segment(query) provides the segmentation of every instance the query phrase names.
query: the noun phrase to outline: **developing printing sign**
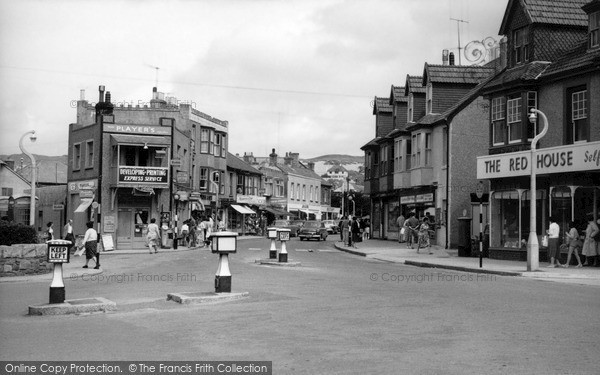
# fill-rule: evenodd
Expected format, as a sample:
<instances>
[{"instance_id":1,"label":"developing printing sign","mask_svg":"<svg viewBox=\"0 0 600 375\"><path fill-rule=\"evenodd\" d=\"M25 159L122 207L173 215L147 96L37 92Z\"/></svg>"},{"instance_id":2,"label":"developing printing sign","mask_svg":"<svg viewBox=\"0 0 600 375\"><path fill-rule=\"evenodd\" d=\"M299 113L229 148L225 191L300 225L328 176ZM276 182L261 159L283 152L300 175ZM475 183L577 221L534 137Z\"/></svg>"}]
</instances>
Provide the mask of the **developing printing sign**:
<instances>
[{"instance_id":1,"label":"developing printing sign","mask_svg":"<svg viewBox=\"0 0 600 375\"><path fill-rule=\"evenodd\" d=\"M164 184L168 184L168 168L156 167L149 167L119 166L119 183L133 183L140 184L138 183Z\"/></svg>"},{"instance_id":2,"label":"developing printing sign","mask_svg":"<svg viewBox=\"0 0 600 375\"><path fill-rule=\"evenodd\" d=\"M600 170L600 142L590 142L536 150L535 158L536 174L540 175L582 171ZM489 179L531 175L531 151L523 151L512 153L484 156L477 158L477 179Z\"/></svg>"}]
</instances>

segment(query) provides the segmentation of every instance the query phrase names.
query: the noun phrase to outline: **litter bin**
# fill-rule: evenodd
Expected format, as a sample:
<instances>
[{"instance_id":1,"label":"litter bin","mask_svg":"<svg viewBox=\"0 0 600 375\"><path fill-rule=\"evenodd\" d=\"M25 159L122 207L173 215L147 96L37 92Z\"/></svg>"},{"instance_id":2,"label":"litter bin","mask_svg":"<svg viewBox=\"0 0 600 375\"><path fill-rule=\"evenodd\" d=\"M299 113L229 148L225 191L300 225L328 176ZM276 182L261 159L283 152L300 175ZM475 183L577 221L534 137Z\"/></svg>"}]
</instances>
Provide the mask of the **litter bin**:
<instances>
[{"instance_id":1,"label":"litter bin","mask_svg":"<svg viewBox=\"0 0 600 375\"><path fill-rule=\"evenodd\" d=\"M163 236L163 248L171 248L173 245L173 233L172 229L168 229L166 232L166 236Z\"/></svg>"},{"instance_id":2,"label":"litter bin","mask_svg":"<svg viewBox=\"0 0 600 375\"><path fill-rule=\"evenodd\" d=\"M458 236L459 234L458 243L458 255L461 257L469 257L471 254L471 218L467 217L458 217Z\"/></svg>"}]
</instances>

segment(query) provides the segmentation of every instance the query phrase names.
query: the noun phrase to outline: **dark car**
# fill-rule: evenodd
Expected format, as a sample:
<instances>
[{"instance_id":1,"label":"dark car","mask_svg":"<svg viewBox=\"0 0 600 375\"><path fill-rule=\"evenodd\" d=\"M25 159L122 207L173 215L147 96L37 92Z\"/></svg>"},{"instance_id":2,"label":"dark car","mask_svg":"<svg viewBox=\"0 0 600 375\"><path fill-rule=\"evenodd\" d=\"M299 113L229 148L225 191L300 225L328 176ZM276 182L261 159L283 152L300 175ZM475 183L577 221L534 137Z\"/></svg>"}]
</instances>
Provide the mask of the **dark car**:
<instances>
[{"instance_id":1,"label":"dark car","mask_svg":"<svg viewBox=\"0 0 600 375\"><path fill-rule=\"evenodd\" d=\"M323 221L306 221L303 226L300 230L299 235L300 240L309 239L326 240L328 233L327 229Z\"/></svg>"},{"instance_id":2,"label":"dark car","mask_svg":"<svg viewBox=\"0 0 600 375\"><path fill-rule=\"evenodd\" d=\"M290 237L294 237L298 236L298 233L301 227L302 223L297 221L286 220L280 219L282 220L275 220L275 222L270 226L272 227L284 229L290 229Z\"/></svg>"}]
</instances>

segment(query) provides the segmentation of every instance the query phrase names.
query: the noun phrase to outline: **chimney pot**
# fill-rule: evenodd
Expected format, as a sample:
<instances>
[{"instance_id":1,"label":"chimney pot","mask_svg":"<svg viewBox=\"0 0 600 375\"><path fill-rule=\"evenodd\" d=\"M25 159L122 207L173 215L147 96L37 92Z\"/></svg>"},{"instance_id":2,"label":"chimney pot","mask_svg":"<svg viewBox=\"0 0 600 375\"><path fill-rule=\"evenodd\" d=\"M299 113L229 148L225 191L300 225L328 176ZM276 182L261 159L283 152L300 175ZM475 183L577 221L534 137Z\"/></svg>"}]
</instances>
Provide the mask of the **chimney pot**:
<instances>
[{"instance_id":1,"label":"chimney pot","mask_svg":"<svg viewBox=\"0 0 600 375\"><path fill-rule=\"evenodd\" d=\"M449 55L449 64L450 66L454 66L455 64L455 57L453 52L450 52Z\"/></svg>"}]
</instances>

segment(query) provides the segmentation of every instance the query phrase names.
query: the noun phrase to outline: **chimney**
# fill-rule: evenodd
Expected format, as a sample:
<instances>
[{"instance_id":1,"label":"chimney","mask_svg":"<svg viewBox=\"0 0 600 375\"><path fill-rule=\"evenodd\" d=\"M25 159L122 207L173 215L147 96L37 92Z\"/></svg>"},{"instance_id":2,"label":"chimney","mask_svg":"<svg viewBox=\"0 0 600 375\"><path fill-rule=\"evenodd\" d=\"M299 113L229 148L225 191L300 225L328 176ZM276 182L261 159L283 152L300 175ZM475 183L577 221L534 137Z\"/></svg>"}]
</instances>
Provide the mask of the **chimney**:
<instances>
[{"instance_id":1,"label":"chimney","mask_svg":"<svg viewBox=\"0 0 600 375\"><path fill-rule=\"evenodd\" d=\"M314 172L314 168L315 164L314 162L308 162L308 168Z\"/></svg>"},{"instance_id":2,"label":"chimney","mask_svg":"<svg viewBox=\"0 0 600 375\"><path fill-rule=\"evenodd\" d=\"M271 166L275 166L277 163L277 159L278 155L275 152L275 147L274 149L273 147L272 152L269 156L269 165Z\"/></svg>"},{"instance_id":3,"label":"chimney","mask_svg":"<svg viewBox=\"0 0 600 375\"><path fill-rule=\"evenodd\" d=\"M80 92L80 100L83 101L85 100L85 89L81 89Z\"/></svg>"},{"instance_id":4,"label":"chimney","mask_svg":"<svg viewBox=\"0 0 600 375\"><path fill-rule=\"evenodd\" d=\"M290 151L289 156L291 159L291 163L294 168L296 168L300 166L299 159L299 153L295 153L291 152Z\"/></svg>"},{"instance_id":5,"label":"chimney","mask_svg":"<svg viewBox=\"0 0 600 375\"><path fill-rule=\"evenodd\" d=\"M455 64L455 59L454 54L455 53L451 52L449 54L449 64L450 66L454 66Z\"/></svg>"},{"instance_id":6,"label":"chimney","mask_svg":"<svg viewBox=\"0 0 600 375\"><path fill-rule=\"evenodd\" d=\"M104 95L105 87L104 85L100 85L99 88L99 98L98 102L100 103L104 102Z\"/></svg>"},{"instance_id":7,"label":"chimney","mask_svg":"<svg viewBox=\"0 0 600 375\"><path fill-rule=\"evenodd\" d=\"M284 158L284 164L288 166L292 166L293 160L293 156L292 158L291 153L287 152Z\"/></svg>"},{"instance_id":8,"label":"chimney","mask_svg":"<svg viewBox=\"0 0 600 375\"><path fill-rule=\"evenodd\" d=\"M445 66L449 65L448 64L448 53L449 53L448 49L444 49L442 52L442 64Z\"/></svg>"},{"instance_id":9,"label":"chimney","mask_svg":"<svg viewBox=\"0 0 600 375\"><path fill-rule=\"evenodd\" d=\"M499 64L497 64L497 65L500 71L507 67L507 40L506 36L503 36L500 41L499 44L499 50L500 48L499 55Z\"/></svg>"}]
</instances>

